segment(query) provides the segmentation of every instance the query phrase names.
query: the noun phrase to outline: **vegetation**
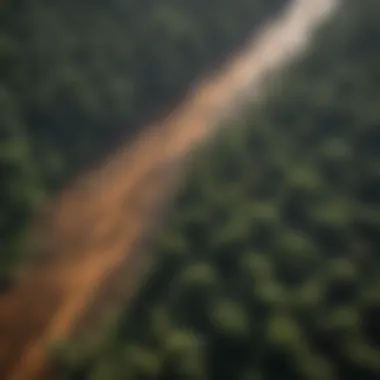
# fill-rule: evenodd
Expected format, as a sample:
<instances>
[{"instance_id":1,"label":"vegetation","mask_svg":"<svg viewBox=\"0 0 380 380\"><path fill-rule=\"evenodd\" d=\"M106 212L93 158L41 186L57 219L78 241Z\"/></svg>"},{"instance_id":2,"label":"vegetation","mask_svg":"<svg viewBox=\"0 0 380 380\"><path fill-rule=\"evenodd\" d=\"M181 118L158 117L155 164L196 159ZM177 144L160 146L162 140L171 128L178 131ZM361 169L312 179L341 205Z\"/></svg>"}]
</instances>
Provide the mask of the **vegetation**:
<instances>
[{"instance_id":1,"label":"vegetation","mask_svg":"<svg viewBox=\"0 0 380 380\"><path fill-rule=\"evenodd\" d=\"M0 6L0 270L8 267L21 247L28 220L41 200L83 167L115 146L115 141L134 135L146 119L169 107L184 91L194 77L215 66L226 54L243 42L253 28L257 28L261 22L280 9L289 0L211 0L206 2L190 0L110 0L106 2L83 0L4 0Z\"/></svg>"},{"instance_id":2,"label":"vegetation","mask_svg":"<svg viewBox=\"0 0 380 380\"><path fill-rule=\"evenodd\" d=\"M380 113L380 51L377 46L380 36L380 3L376 0L344 0L344 5L334 20L323 28L307 57L297 64L286 79L282 93L270 98L260 110L253 110L243 126L223 133L207 152L203 152L194 165L192 176L180 193L167 227L158 238L154 248L155 265L133 301L103 340L89 349L76 345L56 358L57 379L158 379L337 380L372 380L380 378Z\"/></svg>"}]
</instances>

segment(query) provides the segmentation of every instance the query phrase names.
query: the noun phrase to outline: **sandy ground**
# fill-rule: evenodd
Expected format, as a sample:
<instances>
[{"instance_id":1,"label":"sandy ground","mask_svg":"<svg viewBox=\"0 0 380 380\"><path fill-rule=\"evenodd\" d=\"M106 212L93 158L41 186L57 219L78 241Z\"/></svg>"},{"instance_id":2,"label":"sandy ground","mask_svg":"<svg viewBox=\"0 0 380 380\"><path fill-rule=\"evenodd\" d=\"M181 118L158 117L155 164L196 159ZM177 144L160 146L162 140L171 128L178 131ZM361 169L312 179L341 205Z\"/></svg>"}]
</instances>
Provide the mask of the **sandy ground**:
<instances>
[{"instance_id":1,"label":"sandy ground","mask_svg":"<svg viewBox=\"0 0 380 380\"><path fill-rule=\"evenodd\" d=\"M98 169L88 173L75 184L65 190L57 200L44 229L52 244L51 255L42 263L30 267L23 275L18 285L9 292L0 296L0 378L4 380L34 380L44 378L45 347L48 343L70 334L102 288L112 276L112 271L122 265L126 268L133 252L137 255L136 244L146 233L157 207L165 201L175 188L179 166L192 148L212 134L215 126L226 117L230 117L244 103L250 102L260 95L262 80L267 72L281 66L304 47L314 26L337 5L334 0L294 0L291 6L277 19L268 24L257 37L240 53L230 58L216 76L201 83L177 109L165 120L147 128L148 132L138 138L133 144L117 152Z\"/></svg>"}]
</instances>

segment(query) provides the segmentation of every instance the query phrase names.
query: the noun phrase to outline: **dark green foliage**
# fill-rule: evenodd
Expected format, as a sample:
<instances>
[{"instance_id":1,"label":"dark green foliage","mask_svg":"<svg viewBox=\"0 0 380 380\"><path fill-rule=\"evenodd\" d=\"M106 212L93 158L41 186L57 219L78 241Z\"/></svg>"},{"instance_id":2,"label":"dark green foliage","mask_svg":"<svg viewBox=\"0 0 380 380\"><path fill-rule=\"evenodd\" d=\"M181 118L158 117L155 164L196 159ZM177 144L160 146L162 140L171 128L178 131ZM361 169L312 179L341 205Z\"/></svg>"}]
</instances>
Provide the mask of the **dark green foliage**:
<instances>
[{"instance_id":1,"label":"dark green foliage","mask_svg":"<svg viewBox=\"0 0 380 380\"><path fill-rule=\"evenodd\" d=\"M142 124L170 108L197 75L204 74L243 42L245 38L267 18L286 4L289 0L225 0L221 1L165 0L117 0L103 1L75 0L4 0L0 7L0 268L4 268L19 250L29 218L45 192L49 194L86 166L91 164L120 142L135 135Z\"/></svg>"},{"instance_id":2,"label":"dark green foliage","mask_svg":"<svg viewBox=\"0 0 380 380\"><path fill-rule=\"evenodd\" d=\"M225 132L196 163L187 185L181 192L169 223L155 247L157 265L153 267L151 275L119 322L118 331L110 340L110 351L100 350L80 379L94 379L104 365L109 365L110 371L121 370L120 378L172 380L186 378L208 379L293 380L372 380L380 378L380 110L380 49L380 3L375 0L344 0L344 5L333 21L322 30L314 46L303 61L298 63L285 82L283 96L269 98L262 109L253 111L241 132ZM154 351L156 356L147 364L144 376L132 365L114 359L131 344L136 344L140 350ZM167 349L167 341L176 342L173 351ZM161 366L156 364L157 357L161 358Z\"/></svg>"}]
</instances>

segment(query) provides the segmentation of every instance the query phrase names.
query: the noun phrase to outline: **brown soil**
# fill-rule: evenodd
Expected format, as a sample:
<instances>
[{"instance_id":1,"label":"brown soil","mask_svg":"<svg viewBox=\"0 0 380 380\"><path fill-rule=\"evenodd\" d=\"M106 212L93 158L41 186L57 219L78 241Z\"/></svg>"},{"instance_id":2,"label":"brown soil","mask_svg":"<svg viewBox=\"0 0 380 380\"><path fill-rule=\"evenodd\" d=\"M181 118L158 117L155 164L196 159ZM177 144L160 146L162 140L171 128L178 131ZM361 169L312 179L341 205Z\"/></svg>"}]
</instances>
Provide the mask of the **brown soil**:
<instances>
[{"instance_id":1,"label":"brown soil","mask_svg":"<svg viewBox=\"0 0 380 380\"><path fill-rule=\"evenodd\" d=\"M267 69L280 64L286 59L286 48L295 50L302 44L299 35L304 35L308 25L313 23L323 11L331 8L332 0L296 0L293 7L269 27L257 41L226 63L225 69L219 71L217 76L200 84L197 88L170 117L146 129L149 133L142 135L130 146L116 153L102 167L87 174L59 196L50 214L42 225L47 246L46 250L50 255L29 266L15 287L0 297L0 378L6 380L37 380L45 377L45 352L47 343L69 335L81 320L89 306L99 304L94 302L101 293L105 299L102 289L112 276L116 268L127 268L133 252L137 254L136 245L148 232L159 205L166 201L175 188L183 161L190 149L211 134L213 126L233 110L237 102L247 101L254 87L258 85ZM131 271L123 270L123 277L131 275Z\"/></svg>"}]
</instances>

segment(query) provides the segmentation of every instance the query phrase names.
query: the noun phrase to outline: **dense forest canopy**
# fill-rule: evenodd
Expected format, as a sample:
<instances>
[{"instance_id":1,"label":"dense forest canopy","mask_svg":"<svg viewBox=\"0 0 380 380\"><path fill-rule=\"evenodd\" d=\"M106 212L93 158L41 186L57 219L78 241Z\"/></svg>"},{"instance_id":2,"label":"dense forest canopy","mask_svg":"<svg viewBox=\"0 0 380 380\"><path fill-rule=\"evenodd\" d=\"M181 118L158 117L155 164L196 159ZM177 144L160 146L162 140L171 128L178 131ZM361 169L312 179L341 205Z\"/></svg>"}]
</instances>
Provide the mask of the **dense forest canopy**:
<instances>
[{"instance_id":1,"label":"dense forest canopy","mask_svg":"<svg viewBox=\"0 0 380 380\"><path fill-rule=\"evenodd\" d=\"M90 347L75 345L56 358L57 379L83 380L134 379L174 380L178 379L315 380L374 380L380 378L380 114L378 106L380 102L380 3L376 0L344 0L343 5L333 20L321 30L307 56L295 65L287 76L281 93L268 99L262 108L253 110L240 127L224 131L207 151L202 152L194 164L192 174L179 195L168 224L154 245L152 270L133 301L99 343Z\"/></svg>"},{"instance_id":2,"label":"dense forest canopy","mask_svg":"<svg viewBox=\"0 0 380 380\"><path fill-rule=\"evenodd\" d=\"M134 135L142 123L168 107L184 92L191 81L198 75L213 67L224 57L243 42L245 38L267 18L282 8L289 0L211 0L205 1L183 0L111 0L107 1L81 0L3 0L0 5L0 268L6 269L22 246L24 233L30 216L46 194L60 186L78 170L106 152L117 141Z\"/></svg>"}]
</instances>

